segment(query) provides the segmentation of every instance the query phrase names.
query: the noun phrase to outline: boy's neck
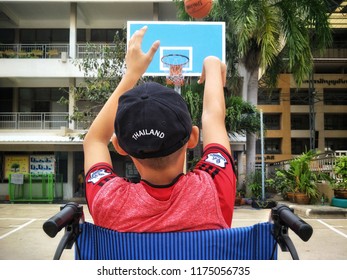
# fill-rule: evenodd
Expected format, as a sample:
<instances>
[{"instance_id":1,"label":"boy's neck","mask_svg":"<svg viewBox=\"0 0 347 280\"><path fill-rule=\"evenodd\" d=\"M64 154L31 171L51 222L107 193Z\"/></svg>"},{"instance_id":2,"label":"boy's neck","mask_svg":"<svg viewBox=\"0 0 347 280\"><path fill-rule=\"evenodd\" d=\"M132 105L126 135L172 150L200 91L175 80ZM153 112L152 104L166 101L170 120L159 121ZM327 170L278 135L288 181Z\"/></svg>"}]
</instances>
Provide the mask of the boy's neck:
<instances>
[{"instance_id":1,"label":"boy's neck","mask_svg":"<svg viewBox=\"0 0 347 280\"><path fill-rule=\"evenodd\" d=\"M185 164L185 160L186 150L184 149L178 156L174 162L170 165L164 168L148 168L148 166L145 166L135 159L133 161L135 165L141 176L141 179L146 181L154 185L166 185L171 183L176 177L185 172L184 168Z\"/></svg>"},{"instance_id":2,"label":"boy's neck","mask_svg":"<svg viewBox=\"0 0 347 280\"><path fill-rule=\"evenodd\" d=\"M164 170L160 170L146 169L142 170L142 174L140 171L141 177L141 179L146 181L154 185L167 185L172 183L172 181L176 179L179 175L183 173L183 168L179 166L175 167L171 167Z\"/></svg>"},{"instance_id":3,"label":"boy's neck","mask_svg":"<svg viewBox=\"0 0 347 280\"><path fill-rule=\"evenodd\" d=\"M172 178L172 176L164 178L161 175L161 179L159 176L157 176L149 179L143 178L140 179L142 180L148 184L154 186L164 186L173 185L183 173L183 171Z\"/></svg>"}]
</instances>

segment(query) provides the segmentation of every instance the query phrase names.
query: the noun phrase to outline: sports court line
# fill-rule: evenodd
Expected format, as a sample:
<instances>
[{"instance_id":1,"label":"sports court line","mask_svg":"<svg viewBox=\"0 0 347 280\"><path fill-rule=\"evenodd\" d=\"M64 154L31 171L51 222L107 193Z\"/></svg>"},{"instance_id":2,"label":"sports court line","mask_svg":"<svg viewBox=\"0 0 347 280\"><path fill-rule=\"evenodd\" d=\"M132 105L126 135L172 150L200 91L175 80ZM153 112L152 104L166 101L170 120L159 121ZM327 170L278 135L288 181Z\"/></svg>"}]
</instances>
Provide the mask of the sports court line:
<instances>
[{"instance_id":1,"label":"sports court line","mask_svg":"<svg viewBox=\"0 0 347 280\"><path fill-rule=\"evenodd\" d=\"M347 235L333 227L319 219L317 219L317 221L324 225L333 231L337 233L346 238L347 238Z\"/></svg>"},{"instance_id":2,"label":"sports court line","mask_svg":"<svg viewBox=\"0 0 347 280\"><path fill-rule=\"evenodd\" d=\"M24 224L5 234L1 236L0 235L0 240L6 237L19 230L34 222L35 221L37 220L35 219L31 219L31 220Z\"/></svg>"}]
</instances>

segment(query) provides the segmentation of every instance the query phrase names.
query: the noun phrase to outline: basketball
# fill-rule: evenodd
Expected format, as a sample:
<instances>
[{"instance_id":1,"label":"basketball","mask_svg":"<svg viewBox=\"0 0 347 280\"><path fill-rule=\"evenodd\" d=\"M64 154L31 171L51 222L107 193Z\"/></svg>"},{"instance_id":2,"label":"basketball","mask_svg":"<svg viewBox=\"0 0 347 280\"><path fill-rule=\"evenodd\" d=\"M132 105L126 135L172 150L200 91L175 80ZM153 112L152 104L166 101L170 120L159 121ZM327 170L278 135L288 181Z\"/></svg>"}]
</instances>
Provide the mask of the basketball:
<instances>
[{"instance_id":1,"label":"basketball","mask_svg":"<svg viewBox=\"0 0 347 280\"><path fill-rule=\"evenodd\" d=\"M184 0L184 4L186 13L190 16L196 19L201 19L207 16L211 10L213 0Z\"/></svg>"}]
</instances>

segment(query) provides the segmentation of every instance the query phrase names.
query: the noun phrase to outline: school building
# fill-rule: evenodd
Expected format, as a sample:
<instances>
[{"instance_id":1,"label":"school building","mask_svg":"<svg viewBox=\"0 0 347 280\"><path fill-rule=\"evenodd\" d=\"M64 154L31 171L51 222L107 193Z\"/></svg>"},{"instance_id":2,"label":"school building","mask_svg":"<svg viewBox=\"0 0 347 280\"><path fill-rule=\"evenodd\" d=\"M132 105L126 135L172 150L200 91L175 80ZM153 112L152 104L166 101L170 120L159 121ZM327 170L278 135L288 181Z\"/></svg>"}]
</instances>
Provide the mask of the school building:
<instances>
[{"instance_id":1,"label":"school building","mask_svg":"<svg viewBox=\"0 0 347 280\"><path fill-rule=\"evenodd\" d=\"M124 28L128 20L169 21L176 21L176 5L172 0L112 1L18 1L0 1L0 201L11 198L17 201L50 201L54 198L71 199L82 194L76 192L78 184L78 175L83 169L82 139L78 136L85 131L77 123L67 120L76 103L68 92L69 87L78 86L84 75L73 63L74 59L82 58L88 42L102 45L112 43L115 31ZM278 88L269 96L264 94L260 84L258 103L264 114L264 123L266 127L265 144L265 162L273 162L289 159L294 155L302 153L306 147L313 146L321 151L347 150L347 50L346 1L333 1L331 18L334 18L334 44L321 56L315 57L315 68L313 77L303 83L299 89L295 84L290 74L281 74ZM118 164L116 172L123 176L132 177L137 175L131 160L112 153L113 161ZM234 155L241 165L246 147L244 138L231 139ZM64 96L70 102L66 105L57 102ZM260 163L260 140L256 148L258 155L257 159ZM28 188L18 188L23 184L27 184Z\"/></svg>"}]
</instances>

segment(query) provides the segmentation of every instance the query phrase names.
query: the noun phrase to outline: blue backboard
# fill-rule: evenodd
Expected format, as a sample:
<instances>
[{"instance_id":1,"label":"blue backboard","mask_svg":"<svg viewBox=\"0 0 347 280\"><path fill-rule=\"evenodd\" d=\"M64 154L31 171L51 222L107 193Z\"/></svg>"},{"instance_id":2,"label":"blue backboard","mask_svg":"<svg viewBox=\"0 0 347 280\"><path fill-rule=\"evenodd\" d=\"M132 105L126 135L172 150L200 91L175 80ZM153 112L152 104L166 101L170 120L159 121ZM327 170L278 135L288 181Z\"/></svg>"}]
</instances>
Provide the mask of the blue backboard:
<instances>
[{"instance_id":1,"label":"blue backboard","mask_svg":"<svg viewBox=\"0 0 347 280\"><path fill-rule=\"evenodd\" d=\"M142 49L146 53L154 41L160 40L160 46L145 74L147 76L165 76L169 70L167 66L162 63L161 59L164 55L173 54L180 54L189 57L189 62L183 68L183 72L185 76L200 76L202 68L203 59L207 56L213 55L218 57L225 63L225 22L208 22L170 21L128 21L127 26L127 38L128 42L134 32L144 26L149 26L143 40Z\"/></svg>"}]
</instances>

